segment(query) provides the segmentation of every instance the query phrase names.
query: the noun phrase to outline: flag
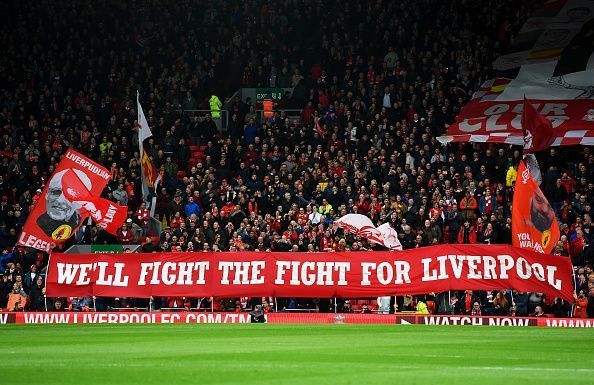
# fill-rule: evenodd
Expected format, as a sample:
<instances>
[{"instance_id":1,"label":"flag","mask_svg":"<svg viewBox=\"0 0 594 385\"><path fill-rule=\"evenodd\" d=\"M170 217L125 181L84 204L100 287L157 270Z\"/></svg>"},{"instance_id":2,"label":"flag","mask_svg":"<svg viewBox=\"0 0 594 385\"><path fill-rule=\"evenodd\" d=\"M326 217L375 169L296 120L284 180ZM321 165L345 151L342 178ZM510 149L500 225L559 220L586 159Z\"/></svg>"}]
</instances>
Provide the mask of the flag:
<instances>
[{"instance_id":1,"label":"flag","mask_svg":"<svg viewBox=\"0 0 594 385\"><path fill-rule=\"evenodd\" d=\"M522 126L524 111L534 116L526 121L532 136L542 134L530 128L539 124L539 117L524 106L526 97L539 114L550 120L554 129L554 140L550 146L594 145L594 72L592 61L594 26L594 1L577 1L581 6L568 5L566 9L563 1L555 1L554 5L541 7L530 17L514 39L509 51L492 63L494 68L512 79L506 84L502 78L487 80L474 96L460 111L454 123L449 125L446 133L437 139L442 143L457 142L498 143L524 145L524 137ZM542 140L542 149L550 139L545 136ZM540 145L540 139L533 139L536 148ZM528 152L539 151L528 148ZM533 16L542 14L547 16Z\"/></svg>"},{"instance_id":2,"label":"flag","mask_svg":"<svg viewBox=\"0 0 594 385\"><path fill-rule=\"evenodd\" d=\"M522 127L524 138L524 153L529 154L544 150L550 147L555 140L555 135L553 130L551 121L538 113L536 109L524 98L522 117Z\"/></svg>"},{"instance_id":3,"label":"flag","mask_svg":"<svg viewBox=\"0 0 594 385\"><path fill-rule=\"evenodd\" d=\"M528 170L539 186L542 184L542 175L535 155L533 154L526 154L528 155L524 155L524 161Z\"/></svg>"},{"instance_id":4,"label":"flag","mask_svg":"<svg viewBox=\"0 0 594 385\"><path fill-rule=\"evenodd\" d=\"M548 201L525 165L521 160L518 170L513 200L512 210L512 244L518 247L530 249L539 252L549 254L559 240L560 234L559 226L554 212Z\"/></svg>"},{"instance_id":5,"label":"flag","mask_svg":"<svg viewBox=\"0 0 594 385\"><path fill-rule=\"evenodd\" d=\"M316 131L322 139L325 139L325 133L320 124L319 123L320 118L318 117L314 119L315 121L315 129Z\"/></svg>"},{"instance_id":6,"label":"flag","mask_svg":"<svg viewBox=\"0 0 594 385\"><path fill-rule=\"evenodd\" d=\"M150 189L154 189L155 185L159 182L159 176L156 168L150 158L148 152L144 148L143 141L153 136L150 129L139 100L139 95L137 92L137 100L138 118L137 123L141 172L142 196L148 207L151 207L151 202L149 201Z\"/></svg>"},{"instance_id":7,"label":"flag","mask_svg":"<svg viewBox=\"0 0 594 385\"><path fill-rule=\"evenodd\" d=\"M493 79L490 79L484 82L477 91L473 94L471 99L479 99L482 101L493 100L503 92L512 79L504 78L497 78Z\"/></svg>"},{"instance_id":8,"label":"flag","mask_svg":"<svg viewBox=\"0 0 594 385\"><path fill-rule=\"evenodd\" d=\"M91 212L83 208L81 204L74 203L69 197L81 194L98 198L112 176L107 169L78 153L69 149L62 158L55 171L44 188L25 223L17 241L17 245L48 251L71 238ZM70 183L75 178L75 184Z\"/></svg>"},{"instance_id":9,"label":"flag","mask_svg":"<svg viewBox=\"0 0 594 385\"><path fill-rule=\"evenodd\" d=\"M94 196L90 192L76 173L71 170L67 170L62 179L63 194L73 205L83 217L91 216L92 220L101 228L114 235L127 218L127 207L118 205L106 199Z\"/></svg>"},{"instance_id":10,"label":"flag","mask_svg":"<svg viewBox=\"0 0 594 385\"><path fill-rule=\"evenodd\" d=\"M376 228L371 219L364 215L360 214L347 214L334 222L333 225L336 228L341 228L346 231L357 235L367 239L371 242L379 244L392 250L402 250L402 247L398 239L396 231L390 227L387 223Z\"/></svg>"},{"instance_id":11,"label":"flag","mask_svg":"<svg viewBox=\"0 0 594 385\"><path fill-rule=\"evenodd\" d=\"M401 250L403 249L398 237L397 231L391 227L388 223L385 223L377 227L377 231L381 234L381 238L384 246L391 250Z\"/></svg>"}]
</instances>

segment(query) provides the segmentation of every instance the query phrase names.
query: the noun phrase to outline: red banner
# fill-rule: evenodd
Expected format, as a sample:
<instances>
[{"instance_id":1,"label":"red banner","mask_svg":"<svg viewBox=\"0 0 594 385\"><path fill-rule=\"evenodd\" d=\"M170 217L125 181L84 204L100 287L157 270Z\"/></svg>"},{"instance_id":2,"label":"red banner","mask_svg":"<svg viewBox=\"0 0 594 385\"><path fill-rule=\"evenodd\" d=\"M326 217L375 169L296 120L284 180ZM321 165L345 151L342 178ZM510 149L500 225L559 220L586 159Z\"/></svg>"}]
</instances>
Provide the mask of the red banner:
<instances>
[{"instance_id":1,"label":"red banner","mask_svg":"<svg viewBox=\"0 0 594 385\"><path fill-rule=\"evenodd\" d=\"M491 142L524 145L524 138L521 125L522 120L523 100L505 101L483 101L473 100L463 107L455 123L449 126L446 134L438 139L443 143L452 142ZM530 100L530 104L535 107L538 113L551 121L555 137L552 146L567 145L594 145L594 112L591 99L579 99L575 100Z\"/></svg>"},{"instance_id":2,"label":"red banner","mask_svg":"<svg viewBox=\"0 0 594 385\"><path fill-rule=\"evenodd\" d=\"M86 187L83 182L72 169L66 171L62 179L64 196L73 204L83 218L90 215L97 225L110 233L115 235L117 231L122 225L127 217L127 207L118 205L106 199L94 196Z\"/></svg>"},{"instance_id":3,"label":"red banner","mask_svg":"<svg viewBox=\"0 0 594 385\"><path fill-rule=\"evenodd\" d=\"M78 205L70 200L66 194L66 180L73 180L72 176L81 183L91 195L99 197L110 178L110 174L107 169L72 150L68 150L58 165L54 173L45 187L40 198L35 205L24 226L17 243L19 245L49 251L57 244L65 241L74 235L77 229L89 214Z\"/></svg>"},{"instance_id":4,"label":"red banner","mask_svg":"<svg viewBox=\"0 0 594 385\"><path fill-rule=\"evenodd\" d=\"M542 253L550 253L559 239L560 235L559 226L554 212L548 201L532 176L526 167L523 161L520 161L515 186L513 201L512 232L513 236L512 240L512 244L518 247L530 249Z\"/></svg>"},{"instance_id":5,"label":"red banner","mask_svg":"<svg viewBox=\"0 0 594 385\"><path fill-rule=\"evenodd\" d=\"M93 296L146 298L152 296L229 297L252 296L305 297L348 297L353 298L411 294L471 289L516 289L520 291L537 292L573 301L572 265L568 258L543 254L507 245L442 245L397 252L266 253L258 252L226 253L163 253L141 254L89 254L69 255L52 253L47 271L46 290L47 296Z\"/></svg>"}]
</instances>

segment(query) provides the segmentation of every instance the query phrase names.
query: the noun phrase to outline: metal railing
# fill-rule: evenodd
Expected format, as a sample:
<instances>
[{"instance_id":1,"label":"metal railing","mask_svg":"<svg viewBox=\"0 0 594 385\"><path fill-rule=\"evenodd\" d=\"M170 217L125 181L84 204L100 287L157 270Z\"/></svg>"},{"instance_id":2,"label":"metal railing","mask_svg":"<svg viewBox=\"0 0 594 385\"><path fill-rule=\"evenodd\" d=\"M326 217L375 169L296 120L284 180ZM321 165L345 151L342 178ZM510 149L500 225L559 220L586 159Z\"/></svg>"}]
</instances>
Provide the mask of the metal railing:
<instances>
[{"instance_id":1,"label":"metal railing","mask_svg":"<svg viewBox=\"0 0 594 385\"><path fill-rule=\"evenodd\" d=\"M202 122L205 118L206 114L210 114L212 116L213 112L209 109L200 109L196 110L177 110L181 113L186 116L193 122L196 117L199 122ZM220 116L218 117L212 117L219 131L226 131L228 126L229 118L229 110L223 109L215 112L218 112Z\"/></svg>"},{"instance_id":2,"label":"metal railing","mask_svg":"<svg viewBox=\"0 0 594 385\"><path fill-rule=\"evenodd\" d=\"M277 109L273 111L277 113L279 117L283 116L283 111L285 117L289 118L290 122L292 123L297 122L299 121L301 117L302 109ZM256 110L256 112L258 115L260 123L265 121L264 115L263 117L264 110L260 109Z\"/></svg>"}]
</instances>

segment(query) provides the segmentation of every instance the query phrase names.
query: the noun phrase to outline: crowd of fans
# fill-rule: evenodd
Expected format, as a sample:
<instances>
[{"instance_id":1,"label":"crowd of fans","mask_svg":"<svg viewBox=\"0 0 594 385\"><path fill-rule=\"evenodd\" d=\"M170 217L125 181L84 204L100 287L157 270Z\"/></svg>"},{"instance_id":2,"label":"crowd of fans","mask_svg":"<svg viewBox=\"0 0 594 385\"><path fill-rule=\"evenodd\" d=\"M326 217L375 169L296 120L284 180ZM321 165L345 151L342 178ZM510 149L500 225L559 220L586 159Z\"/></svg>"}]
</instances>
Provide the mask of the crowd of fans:
<instances>
[{"instance_id":1,"label":"crowd of fans","mask_svg":"<svg viewBox=\"0 0 594 385\"><path fill-rule=\"evenodd\" d=\"M511 206L516 170L522 155L518 147L470 143L442 145L437 140L481 83L493 75L491 65L538 2L406 1L298 1L272 2L223 0L215 2L145 2L139 10L111 0L86 4L70 1L28 3L6 7L0 38L5 53L0 60L0 230L1 308L42 310L46 307L42 273L48 255L31 249L14 248L20 230L62 154L70 147L111 169L112 177L104 196L128 207L129 219L115 237L88 223L70 241L85 244L142 244L141 251L357 251L379 249L362 238L334 230L331 222L348 212L367 215L377 224L388 222L397 231L404 249L443 243L511 243ZM594 249L591 245L594 195L594 153L585 147L552 148L537 156L543 173L543 189L560 220L562 236L553 253L573 259L579 299L574 315L594 317ZM567 304L535 293L483 292L438 293L422 298L398 298L397 310L416 309L419 303L433 303L436 312L476 313L475 301L483 313L506 314L552 313L560 315L573 311ZM303 109L299 119L289 119L281 110L271 119L261 119L255 105L233 98L223 107L231 111L228 126L219 131L209 114L199 118L183 112L207 107L210 94L228 97L239 87L288 87L294 92L275 107ZM157 188L155 214L165 227L159 235L150 233L148 208L142 203L136 121L136 89L154 136L144 144L163 178ZM234 310L252 306L254 300L162 299L151 301L153 307L183 306ZM308 308L334 311L329 299L268 299L265 309ZM90 298L50 300L49 308L81 310L97 305ZM351 301L338 301L339 311L387 310L381 299L353 307ZM102 306L147 307L149 300L101 299Z\"/></svg>"}]
</instances>

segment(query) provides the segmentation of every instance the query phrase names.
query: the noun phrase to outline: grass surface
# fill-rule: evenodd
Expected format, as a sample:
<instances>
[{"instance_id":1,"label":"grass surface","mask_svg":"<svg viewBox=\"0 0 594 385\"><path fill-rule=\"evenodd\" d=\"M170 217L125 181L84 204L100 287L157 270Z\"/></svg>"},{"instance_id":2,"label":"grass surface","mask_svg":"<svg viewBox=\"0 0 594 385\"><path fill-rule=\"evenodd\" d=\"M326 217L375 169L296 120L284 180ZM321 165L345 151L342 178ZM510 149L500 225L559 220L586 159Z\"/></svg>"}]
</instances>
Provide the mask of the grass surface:
<instances>
[{"instance_id":1,"label":"grass surface","mask_svg":"<svg viewBox=\"0 0 594 385\"><path fill-rule=\"evenodd\" d=\"M588 329L566 329L404 325L273 325L269 324L219 325L8 325L0 327L0 384L22 384L30 381L36 384L336 384L462 384L472 385L493 384L594 384L594 332Z\"/></svg>"}]
</instances>

